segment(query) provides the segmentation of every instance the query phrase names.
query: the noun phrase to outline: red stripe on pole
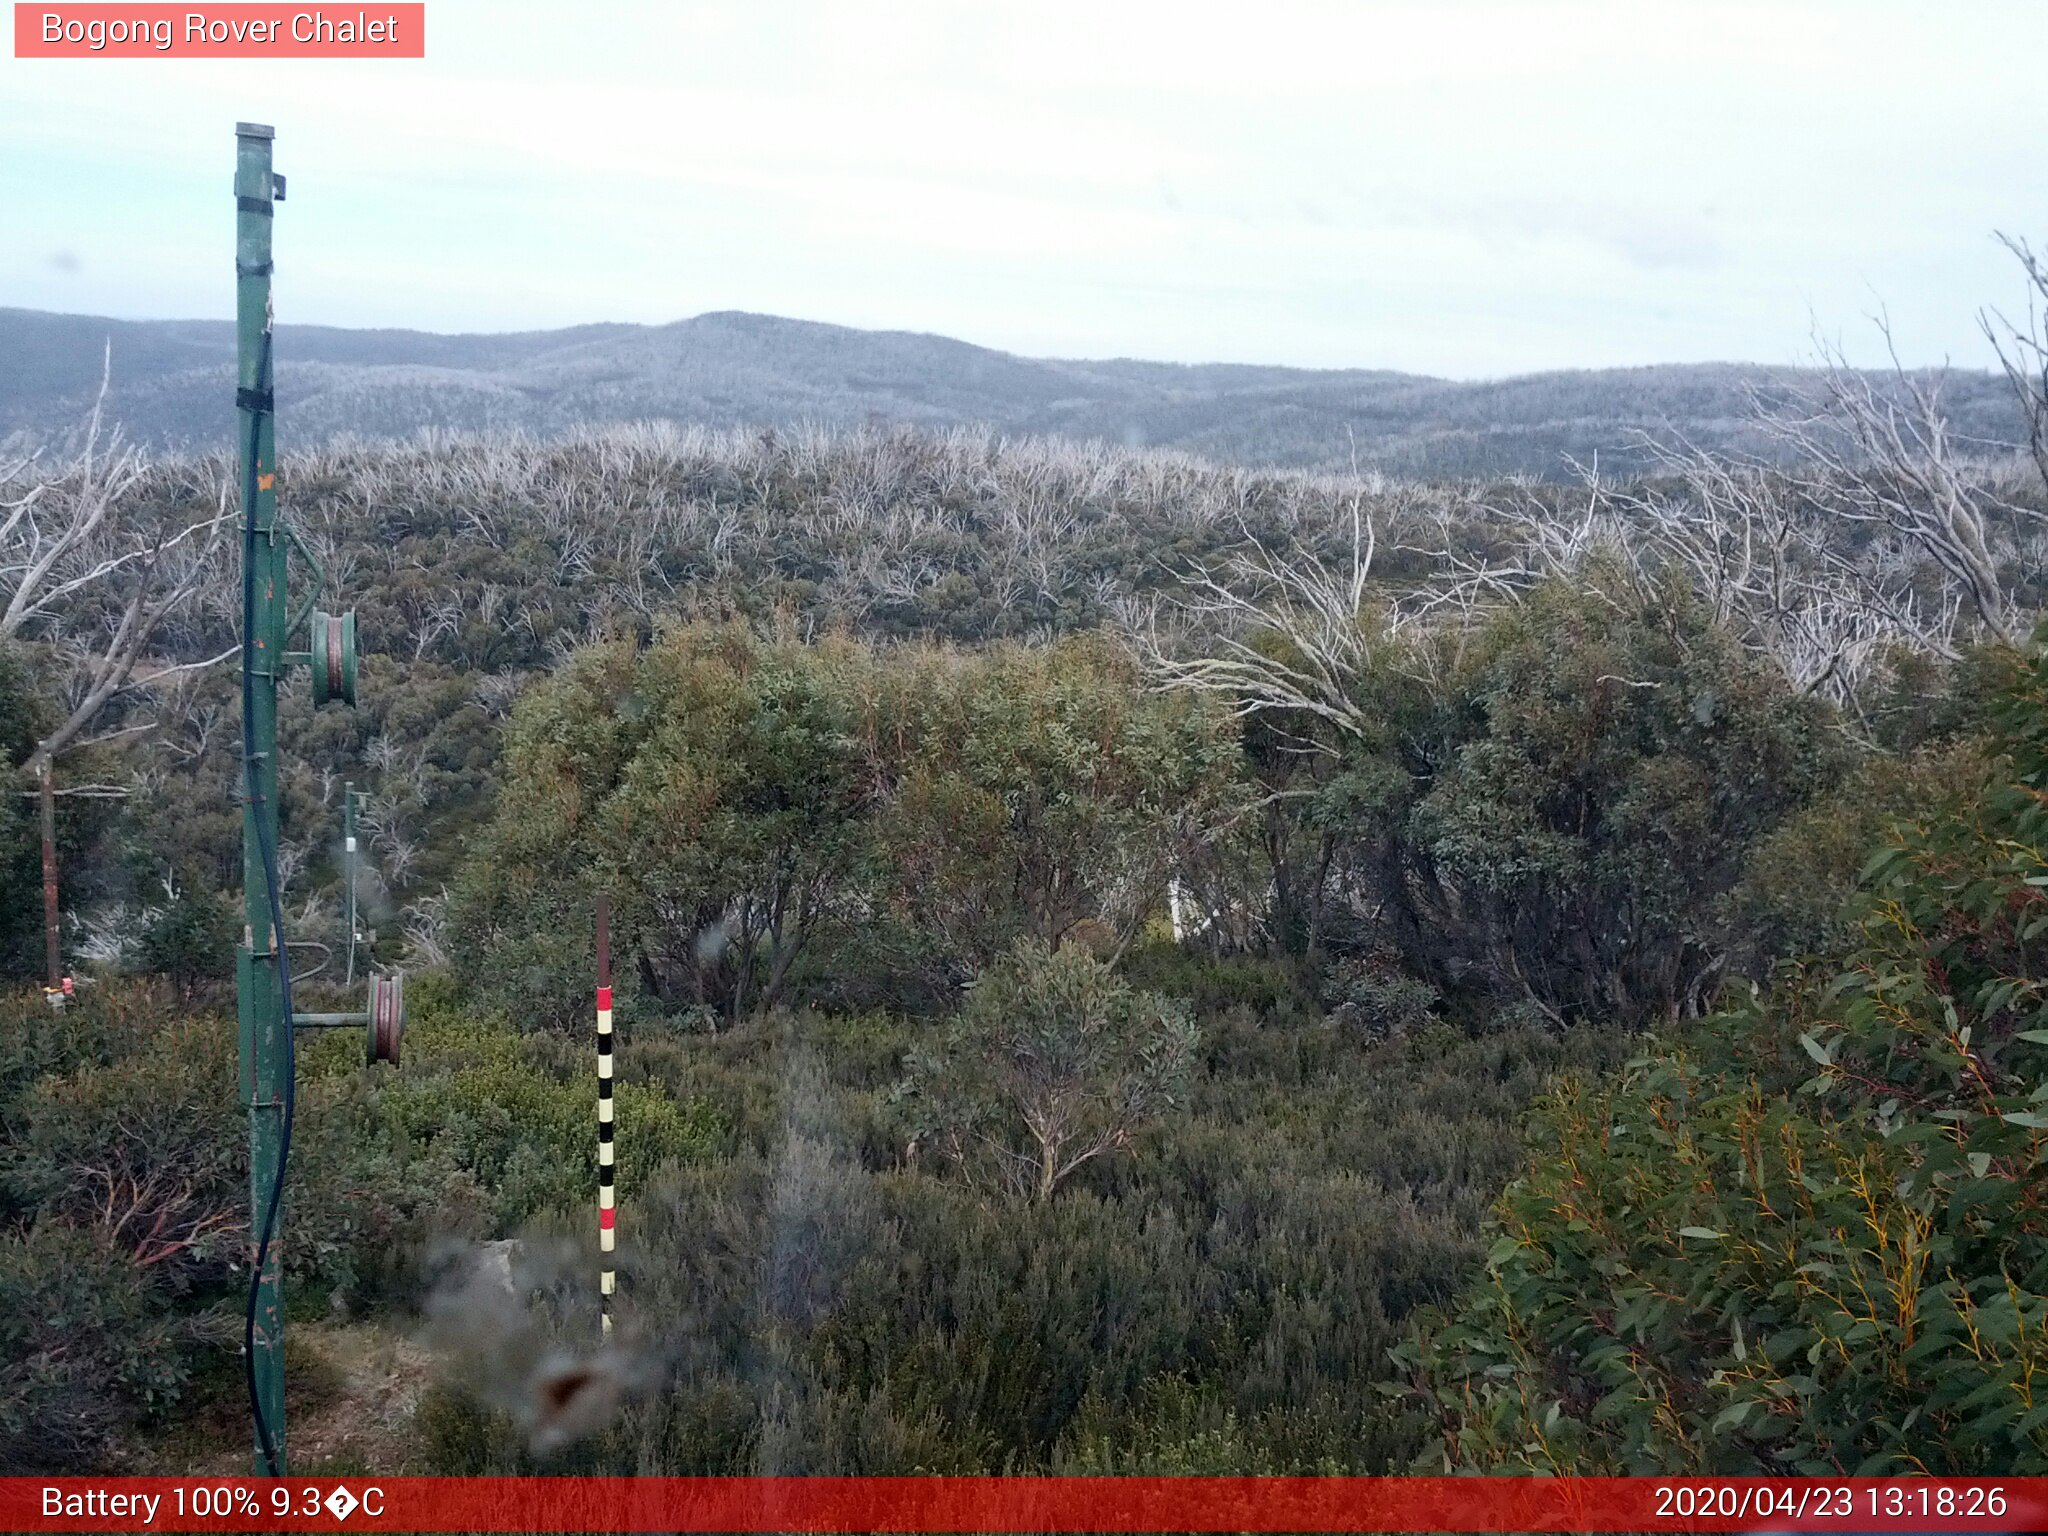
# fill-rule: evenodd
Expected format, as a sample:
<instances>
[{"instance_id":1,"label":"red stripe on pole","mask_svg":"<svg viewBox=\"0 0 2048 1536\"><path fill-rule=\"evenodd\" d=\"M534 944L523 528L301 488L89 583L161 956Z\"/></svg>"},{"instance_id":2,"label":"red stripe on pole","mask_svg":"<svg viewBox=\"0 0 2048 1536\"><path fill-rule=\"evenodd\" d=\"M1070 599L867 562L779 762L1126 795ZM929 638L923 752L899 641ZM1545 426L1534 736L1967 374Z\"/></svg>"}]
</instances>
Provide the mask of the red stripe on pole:
<instances>
[{"instance_id":1,"label":"red stripe on pole","mask_svg":"<svg viewBox=\"0 0 2048 1536\"><path fill-rule=\"evenodd\" d=\"M597 1007L601 1010L609 1010L613 1007L612 998L612 989L608 986L600 986L597 990Z\"/></svg>"},{"instance_id":2,"label":"red stripe on pole","mask_svg":"<svg viewBox=\"0 0 2048 1536\"><path fill-rule=\"evenodd\" d=\"M601 1230L612 1230L615 1225L615 1211L609 1208L600 1210L600 1224Z\"/></svg>"},{"instance_id":3,"label":"red stripe on pole","mask_svg":"<svg viewBox=\"0 0 2048 1536\"><path fill-rule=\"evenodd\" d=\"M1450 1532L2022 1531L2048 1529L2048 1477L1924 1479L1669 1477L1609 1478L1215 1478L935 1477L649 1478L292 1478L289 1483L242 1478L16 1478L0 1478L0 1529L100 1531L143 1528L134 1496L155 1497L151 1531L335 1531L341 1518L319 1504L345 1486L352 1527L423 1532L1089 1532Z\"/></svg>"}]
</instances>

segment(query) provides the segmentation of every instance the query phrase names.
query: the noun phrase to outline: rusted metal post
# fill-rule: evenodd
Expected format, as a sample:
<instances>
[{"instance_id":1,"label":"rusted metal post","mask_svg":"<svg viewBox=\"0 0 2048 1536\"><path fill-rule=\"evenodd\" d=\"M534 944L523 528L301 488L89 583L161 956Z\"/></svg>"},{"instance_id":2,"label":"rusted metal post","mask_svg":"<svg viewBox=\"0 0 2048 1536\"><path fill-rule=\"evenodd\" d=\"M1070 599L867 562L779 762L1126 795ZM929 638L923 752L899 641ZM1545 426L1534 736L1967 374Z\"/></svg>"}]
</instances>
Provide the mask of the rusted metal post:
<instances>
[{"instance_id":1,"label":"rusted metal post","mask_svg":"<svg viewBox=\"0 0 2048 1536\"><path fill-rule=\"evenodd\" d=\"M38 764L42 850L43 900L46 948L47 994L55 1002L62 997L62 966L55 835L53 765L48 755L43 755Z\"/></svg>"}]
</instances>

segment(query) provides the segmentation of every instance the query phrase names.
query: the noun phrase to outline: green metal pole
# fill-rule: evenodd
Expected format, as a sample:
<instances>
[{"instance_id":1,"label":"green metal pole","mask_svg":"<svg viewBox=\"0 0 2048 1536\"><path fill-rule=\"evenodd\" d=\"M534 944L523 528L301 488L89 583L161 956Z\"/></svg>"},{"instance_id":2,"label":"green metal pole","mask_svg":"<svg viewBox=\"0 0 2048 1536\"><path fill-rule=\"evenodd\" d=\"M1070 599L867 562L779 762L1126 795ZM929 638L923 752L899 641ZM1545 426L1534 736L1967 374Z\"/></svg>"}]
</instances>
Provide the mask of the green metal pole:
<instances>
[{"instance_id":1,"label":"green metal pole","mask_svg":"<svg viewBox=\"0 0 2048 1536\"><path fill-rule=\"evenodd\" d=\"M243 636L245 733L255 761L243 784L245 929L238 953L241 1089L249 1117L252 1258L281 1173L290 1042L282 1012L277 945L262 847L277 848L276 696L286 640L285 547L277 535L270 345L273 201L272 127L243 123L236 126L238 389L239 442L244 469L245 579L250 586ZM256 1472L277 1477L285 1474L281 1233L273 1230L255 1290L254 1319L249 1341L253 1409L261 1421L257 1431Z\"/></svg>"},{"instance_id":2,"label":"green metal pole","mask_svg":"<svg viewBox=\"0 0 2048 1536\"><path fill-rule=\"evenodd\" d=\"M351 780L344 784L344 850L347 912L346 917L348 931L345 986L352 989L357 935L357 885L356 794Z\"/></svg>"}]
</instances>

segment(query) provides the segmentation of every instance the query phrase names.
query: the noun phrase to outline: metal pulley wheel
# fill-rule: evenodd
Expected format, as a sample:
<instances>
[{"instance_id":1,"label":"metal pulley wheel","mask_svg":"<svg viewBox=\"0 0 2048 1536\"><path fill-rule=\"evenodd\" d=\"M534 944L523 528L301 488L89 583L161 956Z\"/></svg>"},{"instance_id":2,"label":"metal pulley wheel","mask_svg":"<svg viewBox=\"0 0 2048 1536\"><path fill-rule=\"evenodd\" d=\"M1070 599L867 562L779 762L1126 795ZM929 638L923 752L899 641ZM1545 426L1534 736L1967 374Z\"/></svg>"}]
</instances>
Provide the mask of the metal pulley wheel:
<instances>
[{"instance_id":1,"label":"metal pulley wheel","mask_svg":"<svg viewBox=\"0 0 2048 1536\"><path fill-rule=\"evenodd\" d=\"M372 974L369 985L368 1062L398 1063L404 1022L403 973L395 971L387 974Z\"/></svg>"},{"instance_id":2,"label":"metal pulley wheel","mask_svg":"<svg viewBox=\"0 0 2048 1536\"><path fill-rule=\"evenodd\" d=\"M352 610L338 615L315 609L310 618L310 648L309 663L315 707L337 701L352 707L356 704L357 663L356 616Z\"/></svg>"}]
</instances>

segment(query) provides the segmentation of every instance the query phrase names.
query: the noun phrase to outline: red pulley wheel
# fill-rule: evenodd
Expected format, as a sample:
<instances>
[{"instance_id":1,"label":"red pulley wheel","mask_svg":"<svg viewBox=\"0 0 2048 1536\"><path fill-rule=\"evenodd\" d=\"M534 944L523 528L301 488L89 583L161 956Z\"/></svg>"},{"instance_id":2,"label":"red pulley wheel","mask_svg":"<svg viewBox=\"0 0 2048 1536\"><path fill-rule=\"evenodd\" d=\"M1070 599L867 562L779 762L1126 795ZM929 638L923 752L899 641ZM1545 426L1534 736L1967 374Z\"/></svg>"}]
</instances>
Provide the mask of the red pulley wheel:
<instances>
[{"instance_id":1,"label":"red pulley wheel","mask_svg":"<svg viewBox=\"0 0 2048 1536\"><path fill-rule=\"evenodd\" d=\"M343 627L337 618L325 625L325 644L326 696L338 699L347 697L344 666L343 643Z\"/></svg>"},{"instance_id":2,"label":"red pulley wheel","mask_svg":"<svg viewBox=\"0 0 2048 1536\"><path fill-rule=\"evenodd\" d=\"M403 1012L403 974L395 971L387 975L373 975L370 982L368 1040L367 1058L372 1063L383 1061L396 1065L399 1061L404 1019Z\"/></svg>"}]
</instances>

